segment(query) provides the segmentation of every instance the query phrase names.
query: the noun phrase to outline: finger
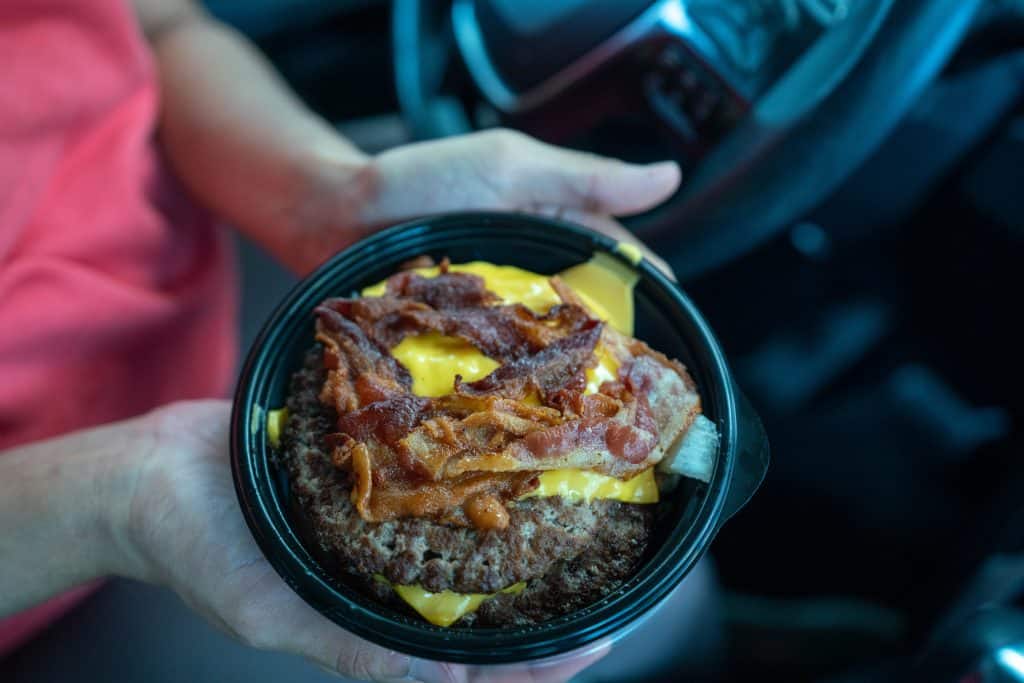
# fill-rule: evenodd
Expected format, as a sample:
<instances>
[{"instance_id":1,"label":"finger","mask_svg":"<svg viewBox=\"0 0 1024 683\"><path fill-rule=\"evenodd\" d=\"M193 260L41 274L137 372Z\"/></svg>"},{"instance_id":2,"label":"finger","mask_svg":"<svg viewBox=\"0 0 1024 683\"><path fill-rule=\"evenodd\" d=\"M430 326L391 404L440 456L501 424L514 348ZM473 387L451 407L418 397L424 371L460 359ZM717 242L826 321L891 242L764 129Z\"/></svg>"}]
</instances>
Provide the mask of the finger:
<instances>
[{"instance_id":1,"label":"finger","mask_svg":"<svg viewBox=\"0 0 1024 683\"><path fill-rule=\"evenodd\" d=\"M465 683L469 678L466 668L460 665L417 659L373 644L345 631L317 613L323 623L322 631L309 630L293 652L310 657L328 671L358 680L388 683L395 681L426 683Z\"/></svg>"},{"instance_id":2,"label":"finger","mask_svg":"<svg viewBox=\"0 0 1024 683\"><path fill-rule=\"evenodd\" d=\"M493 164L503 166L494 170L495 177L504 179L511 202L522 206L533 204L553 204L581 210L589 213L624 216L643 212L661 203L675 192L681 182L681 171L677 163L669 161L646 165L630 164L617 160L548 145L524 136L513 136L513 140L501 143L511 149L493 157Z\"/></svg>"},{"instance_id":3,"label":"finger","mask_svg":"<svg viewBox=\"0 0 1024 683\"><path fill-rule=\"evenodd\" d=\"M570 680L578 673L605 657L611 650L610 645L603 645L598 649L586 654L577 656L549 667L544 667L531 671L531 683L560 683Z\"/></svg>"},{"instance_id":4,"label":"finger","mask_svg":"<svg viewBox=\"0 0 1024 683\"><path fill-rule=\"evenodd\" d=\"M469 683L472 679L469 666L421 659L414 659L407 680L421 681L423 683Z\"/></svg>"},{"instance_id":5,"label":"finger","mask_svg":"<svg viewBox=\"0 0 1024 683\"><path fill-rule=\"evenodd\" d=\"M565 683L578 673L606 656L610 650L610 645L603 645L585 654L576 654L563 661L549 664L530 664L522 666L513 665L496 667L482 667L471 670L468 681L472 683Z\"/></svg>"},{"instance_id":6,"label":"finger","mask_svg":"<svg viewBox=\"0 0 1024 683\"><path fill-rule=\"evenodd\" d=\"M319 613L290 590L279 577L268 569L261 579L250 585L252 597L232 621L234 632L250 645L262 649L282 651L306 657L327 671L362 681L418 681L425 683L553 683L566 680L608 653L607 645L549 666L499 667L473 667L413 658L373 644L341 628Z\"/></svg>"},{"instance_id":7,"label":"finger","mask_svg":"<svg viewBox=\"0 0 1024 683\"><path fill-rule=\"evenodd\" d=\"M280 649L309 658L330 672L353 679L364 681L408 680L412 667L412 659L408 656L380 647L349 633L310 608L303 618L294 620L289 626L291 632L280 645ZM444 683L452 683L451 679L438 679Z\"/></svg>"},{"instance_id":8,"label":"finger","mask_svg":"<svg viewBox=\"0 0 1024 683\"><path fill-rule=\"evenodd\" d=\"M232 600L240 605L228 621L242 641L260 649L280 651L300 655L328 670L346 677L365 681L400 680L408 676L412 668L412 658L373 644L343 629L318 612L293 592L269 566L261 563L238 572L233 578L237 585L246 587L247 596L235 596ZM258 577L251 581L247 575L251 571ZM452 683L451 679L439 679L445 683Z\"/></svg>"},{"instance_id":9,"label":"finger","mask_svg":"<svg viewBox=\"0 0 1024 683\"><path fill-rule=\"evenodd\" d=\"M668 263L659 256L631 232L613 218L603 215L594 214L572 209L564 209L556 207L541 207L537 213L577 223L612 238L619 242L623 242L637 246L648 261L662 272L672 281L676 281L676 277Z\"/></svg>"},{"instance_id":10,"label":"finger","mask_svg":"<svg viewBox=\"0 0 1024 683\"><path fill-rule=\"evenodd\" d=\"M422 683L464 683L468 678L465 668L451 664L421 660L378 646L344 630L302 602L299 616L282 615L286 631L281 642L275 642L266 648L297 654L311 660L328 672L356 680L380 682L401 681L416 681Z\"/></svg>"}]
</instances>

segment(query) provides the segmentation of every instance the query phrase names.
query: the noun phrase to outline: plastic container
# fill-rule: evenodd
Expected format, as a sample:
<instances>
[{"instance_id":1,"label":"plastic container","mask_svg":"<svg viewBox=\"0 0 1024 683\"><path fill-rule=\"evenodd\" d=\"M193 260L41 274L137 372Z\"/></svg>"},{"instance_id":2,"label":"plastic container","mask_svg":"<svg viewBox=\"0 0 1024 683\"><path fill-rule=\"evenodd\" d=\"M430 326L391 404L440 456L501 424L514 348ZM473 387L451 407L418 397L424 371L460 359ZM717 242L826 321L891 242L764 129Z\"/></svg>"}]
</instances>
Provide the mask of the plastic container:
<instances>
[{"instance_id":1,"label":"plastic container","mask_svg":"<svg viewBox=\"0 0 1024 683\"><path fill-rule=\"evenodd\" d=\"M271 459L265 425L265 411L284 405L289 379L312 340L314 306L329 296L349 295L394 273L401 263L419 255L448 256L454 263L477 260L513 265L541 273L555 273L591 258L596 250L617 254L614 240L565 223L520 215L480 213L428 217L385 230L338 254L295 287L266 324L247 357L235 398L231 442L233 473L242 511L262 551L288 584L312 606L344 628L381 646L421 658L478 665L491 665L553 659L621 638L676 588L707 550L719 527L745 504L763 479L768 463L768 444L759 419L735 385L720 347L698 310L679 288L645 260L635 267L640 276L634 291L637 337L686 365L700 389L705 414L717 424L722 439L713 476L707 485L689 479L662 501L647 557L632 577L610 595L579 611L529 628L441 628L381 606L324 569L305 547L290 513L288 474Z\"/></svg>"}]
</instances>

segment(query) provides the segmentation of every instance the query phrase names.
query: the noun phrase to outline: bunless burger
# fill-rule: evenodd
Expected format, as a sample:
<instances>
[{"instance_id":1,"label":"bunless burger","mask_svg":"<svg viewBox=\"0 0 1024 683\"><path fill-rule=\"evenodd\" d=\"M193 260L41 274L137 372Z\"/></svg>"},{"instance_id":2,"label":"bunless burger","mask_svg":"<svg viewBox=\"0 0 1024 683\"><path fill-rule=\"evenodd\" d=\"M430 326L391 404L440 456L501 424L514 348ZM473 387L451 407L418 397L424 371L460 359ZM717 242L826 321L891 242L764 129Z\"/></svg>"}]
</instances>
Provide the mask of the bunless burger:
<instances>
[{"instance_id":1,"label":"bunless burger","mask_svg":"<svg viewBox=\"0 0 1024 683\"><path fill-rule=\"evenodd\" d=\"M616 260L598 259L554 278L481 262L436 265L424 257L357 297L327 299L317 308L315 336L302 368L294 374L280 431L280 454L289 470L297 511L313 550L348 581L371 593L377 600L441 626L511 626L537 623L585 607L617 587L635 570L649 542L656 503L680 475L708 481L717 449L716 427L703 416L695 384L684 367L632 337L630 276Z\"/></svg>"}]
</instances>

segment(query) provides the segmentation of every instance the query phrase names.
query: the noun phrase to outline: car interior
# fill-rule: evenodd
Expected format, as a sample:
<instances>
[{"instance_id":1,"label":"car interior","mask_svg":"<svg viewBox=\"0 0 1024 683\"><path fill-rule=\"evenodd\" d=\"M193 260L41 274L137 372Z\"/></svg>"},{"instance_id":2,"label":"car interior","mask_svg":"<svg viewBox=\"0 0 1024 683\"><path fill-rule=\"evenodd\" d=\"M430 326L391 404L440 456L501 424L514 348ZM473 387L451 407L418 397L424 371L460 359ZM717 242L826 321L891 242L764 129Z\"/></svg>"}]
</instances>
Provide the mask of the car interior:
<instances>
[{"instance_id":1,"label":"car interior","mask_svg":"<svg viewBox=\"0 0 1024 683\"><path fill-rule=\"evenodd\" d=\"M719 337L741 386L763 419L773 454L766 480L749 505L723 528L710 550L717 596L713 620L723 636L698 667L643 642L608 655L614 667L582 673L580 680L810 681L856 683L883 681L1024 681L1024 284L1024 0L353 0L207 0L208 10L255 40L303 100L367 151L500 126L517 129L549 142L631 161L678 160L683 170L682 188L664 206L622 222L668 261ZM166 630L141 635L135 658L121 659L125 641L89 628L100 619L119 619L122 634L136 628L132 608L147 589L115 581L87 606L0 666L26 681L62 680L74 671L104 680L180 680L172 660L229 651L176 651L176 638L193 624L168 595L153 603ZM243 343L247 345L294 279L251 244L240 244L244 280ZM209 680L255 680L241 651ZM281 659L265 659L261 674L278 671Z\"/></svg>"}]
</instances>

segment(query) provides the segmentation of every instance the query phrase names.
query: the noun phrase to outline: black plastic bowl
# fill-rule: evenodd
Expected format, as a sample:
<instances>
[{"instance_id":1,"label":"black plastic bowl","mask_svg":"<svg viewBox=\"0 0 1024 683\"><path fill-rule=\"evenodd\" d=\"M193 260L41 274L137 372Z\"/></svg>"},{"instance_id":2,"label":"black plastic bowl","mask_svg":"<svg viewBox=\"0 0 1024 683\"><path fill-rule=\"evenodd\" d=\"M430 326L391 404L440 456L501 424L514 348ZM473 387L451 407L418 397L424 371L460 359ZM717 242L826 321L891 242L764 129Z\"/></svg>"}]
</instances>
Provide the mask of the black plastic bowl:
<instances>
[{"instance_id":1,"label":"black plastic bowl","mask_svg":"<svg viewBox=\"0 0 1024 683\"><path fill-rule=\"evenodd\" d=\"M393 273L401 263L419 255L447 256L454 262L477 260L513 265L541 273L555 273L591 258L597 250L616 254L614 240L565 223L513 214L455 214L420 219L380 232L335 256L294 288L265 325L248 356L235 397L231 444L234 479L243 513L262 551L288 584L312 606L344 628L386 648L429 659L485 665L549 658L627 633L648 612L666 598L705 553L720 526L744 505L762 481L768 462L768 444L759 420L735 385L723 354L710 329L686 294L646 261L635 267L640 277L635 289L636 336L662 352L685 363L699 386L705 414L717 424L722 439L712 480L707 485L688 480L662 502L647 558L629 580L602 600L576 612L532 627L499 629L440 628L378 604L325 569L305 547L290 512L288 473L271 458L265 426L265 411L284 405L289 379L312 341L314 306L329 296L348 295Z\"/></svg>"}]
</instances>

